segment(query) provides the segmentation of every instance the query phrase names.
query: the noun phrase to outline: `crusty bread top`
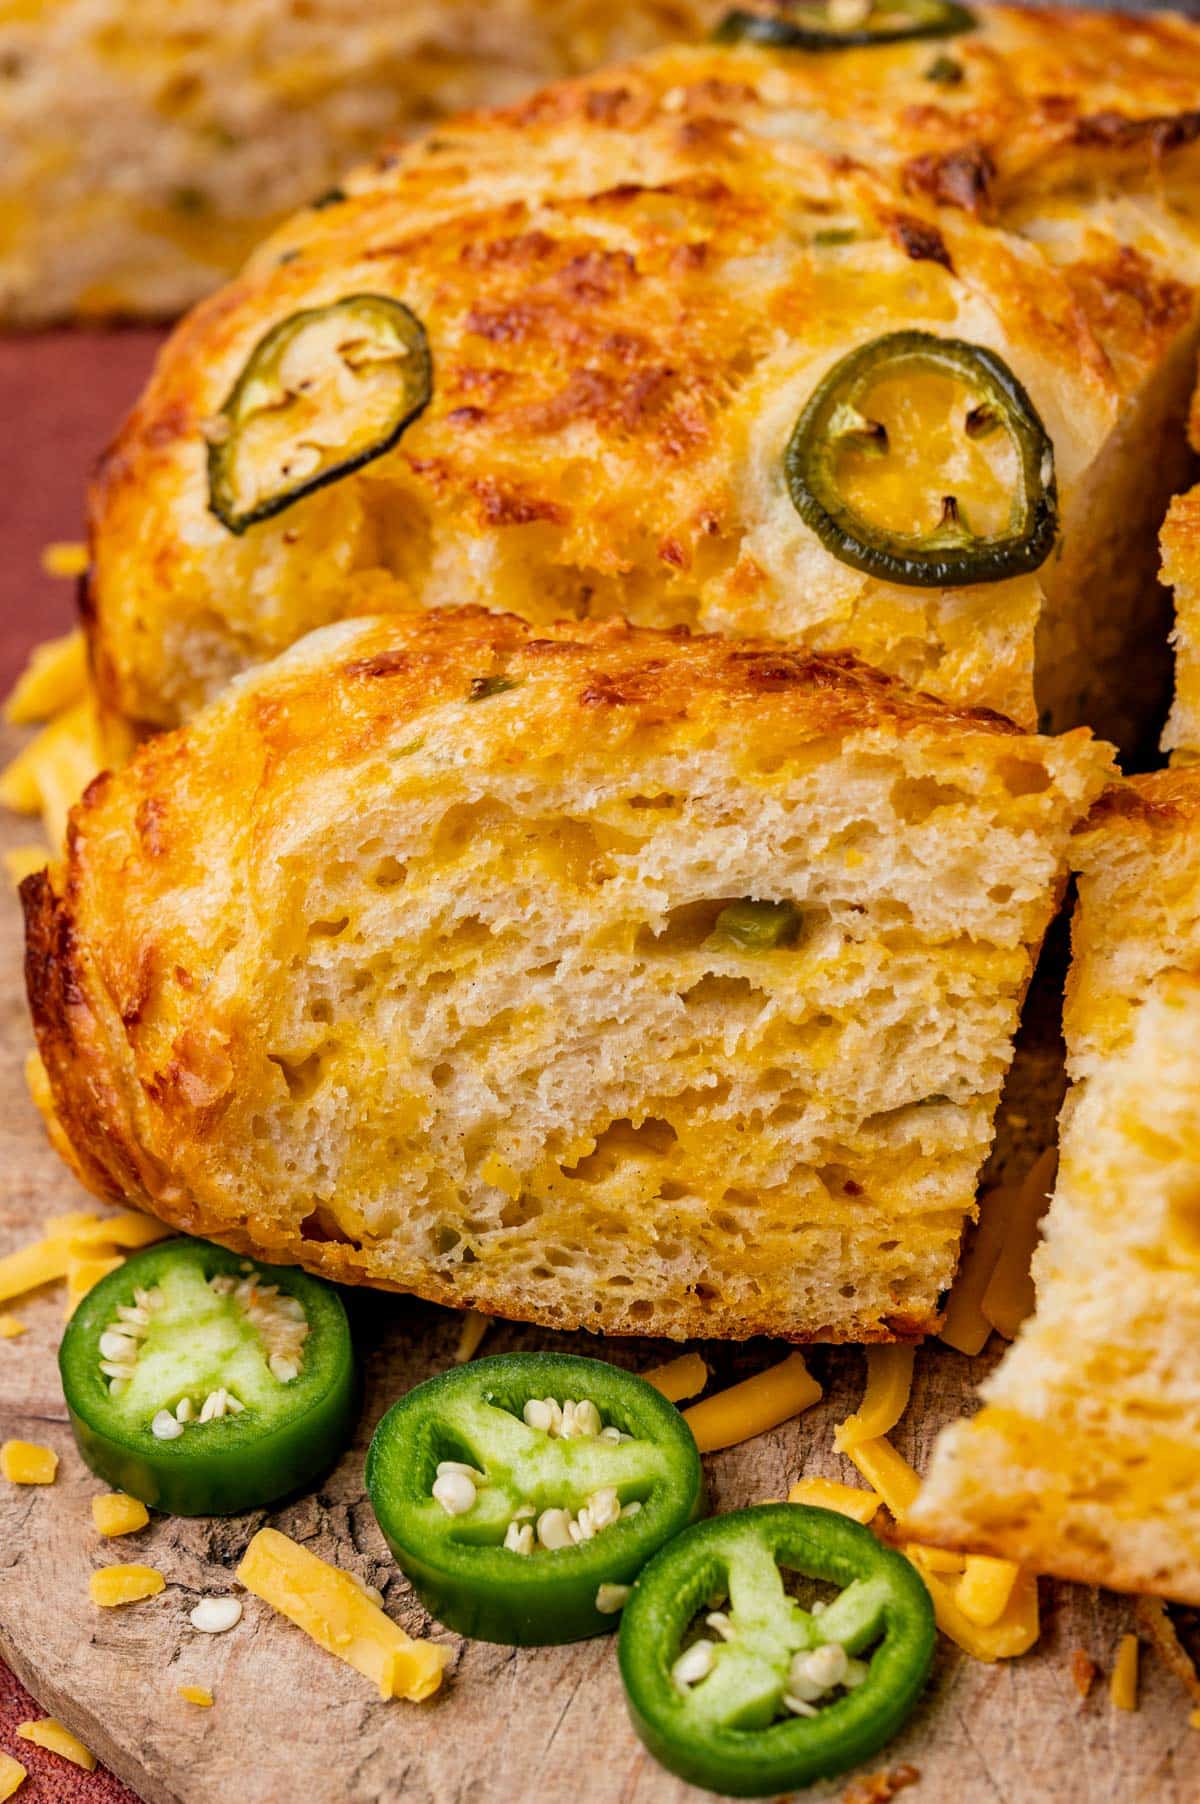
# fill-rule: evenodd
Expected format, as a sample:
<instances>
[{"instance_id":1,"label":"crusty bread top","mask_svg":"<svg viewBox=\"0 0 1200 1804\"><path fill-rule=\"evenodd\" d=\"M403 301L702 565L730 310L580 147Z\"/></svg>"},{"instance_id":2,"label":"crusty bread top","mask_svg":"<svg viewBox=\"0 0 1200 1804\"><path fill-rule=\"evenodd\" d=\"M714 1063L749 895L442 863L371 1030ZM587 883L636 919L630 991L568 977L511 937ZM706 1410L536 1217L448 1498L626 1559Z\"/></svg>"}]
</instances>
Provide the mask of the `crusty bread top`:
<instances>
[{"instance_id":1,"label":"crusty bread top","mask_svg":"<svg viewBox=\"0 0 1200 1804\"><path fill-rule=\"evenodd\" d=\"M1036 576L951 593L894 587L834 559L796 515L782 480L782 449L819 377L846 351L891 329L914 326L988 345L1008 360L1030 392L1053 440L1065 513L1130 398L1189 321L1200 279L1200 238L1170 199L1199 161L1200 28L1163 14L1130 24L1112 16L979 8L979 29L948 44L966 79L953 89L928 81L929 43L815 56L723 46L671 50L454 125L349 177L345 202L299 215L263 247L239 280L199 308L170 341L148 390L103 462L92 494L94 659L109 709L154 727L186 716L240 665L282 649L308 628L346 614L486 599L535 619L604 611L853 648L911 681L1031 719ZM402 298L426 323L434 361L433 399L391 452L235 539L207 510L204 431L264 330L296 311L367 289Z\"/></svg>"}]
</instances>

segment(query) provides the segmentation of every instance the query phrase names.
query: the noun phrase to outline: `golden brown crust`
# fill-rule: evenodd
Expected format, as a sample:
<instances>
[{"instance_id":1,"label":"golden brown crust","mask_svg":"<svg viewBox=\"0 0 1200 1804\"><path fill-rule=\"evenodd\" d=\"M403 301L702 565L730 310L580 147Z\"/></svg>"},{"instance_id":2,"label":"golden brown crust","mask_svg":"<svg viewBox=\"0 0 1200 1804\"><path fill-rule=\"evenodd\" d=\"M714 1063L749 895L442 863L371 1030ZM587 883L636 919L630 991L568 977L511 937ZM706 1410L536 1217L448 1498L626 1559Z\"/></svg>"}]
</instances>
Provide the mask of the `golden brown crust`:
<instances>
[{"instance_id":1,"label":"golden brown crust","mask_svg":"<svg viewBox=\"0 0 1200 1804\"><path fill-rule=\"evenodd\" d=\"M1127 243L1096 197L1164 170L1177 182L1196 156L1191 123L1200 70L1200 29L1155 16L1131 33L1116 17L981 7L979 30L952 43L966 79L952 91L932 87L927 44L839 54L834 82L829 58L720 46L674 50L536 95L517 108L463 118L423 146L388 153L350 179L346 203L299 216L264 246L241 277L184 321L97 475L89 508L96 570L91 634L100 690L110 711L153 727L182 719L234 669L283 648L311 626L350 614L490 598L531 618L621 612L655 625L678 621L854 649L939 694L988 702L1029 721L1037 580L956 595L893 589L835 562L795 518L778 475L786 434L823 369L865 337L909 323L990 342L1011 362L1048 421L1067 509L1119 416L1191 322L1197 298L1184 216L1163 202L1164 255ZM203 430L263 330L298 309L363 289L401 296L427 323L436 373L432 402L388 456L234 542L206 513ZM1041 247L1064 209L1080 228L1050 254Z\"/></svg>"}]
</instances>

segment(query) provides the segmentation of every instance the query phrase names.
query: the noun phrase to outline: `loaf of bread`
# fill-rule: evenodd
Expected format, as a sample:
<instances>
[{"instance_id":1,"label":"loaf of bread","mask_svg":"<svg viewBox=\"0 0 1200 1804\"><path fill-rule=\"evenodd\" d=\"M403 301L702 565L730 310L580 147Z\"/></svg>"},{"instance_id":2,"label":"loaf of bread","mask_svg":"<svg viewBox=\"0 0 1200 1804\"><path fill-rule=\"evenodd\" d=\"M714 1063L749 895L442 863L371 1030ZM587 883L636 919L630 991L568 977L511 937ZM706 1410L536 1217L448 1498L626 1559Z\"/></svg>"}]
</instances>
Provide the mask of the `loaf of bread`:
<instances>
[{"instance_id":1,"label":"loaf of bread","mask_svg":"<svg viewBox=\"0 0 1200 1804\"><path fill-rule=\"evenodd\" d=\"M1200 1604L1200 942L1200 771L1181 770L1147 776L1104 800L1078 844L1082 864L1066 1018L1072 1085L1062 1119L1060 1173L1035 1262L1038 1307L1002 1364L982 1388L984 1406L974 1418L943 1431L909 1527L925 1538L1013 1558L1039 1572Z\"/></svg>"},{"instance_id":2,"label":"loaf of bread","mask_svg":"<svg viewBox=\"0 0 1200 1804\"><path fill-rule=\"evenodd\" d=\"M459 109L514 99L533 86L660 43L702 34L719 8L712 0L364 0L42 0L0 8L0 320L29 327L77 314L94 317L175 315L234 272L256 241L281 218L330 189L348 164L367 155L390 133L410 134Z\"/></svg>"},{"instance_id":3,"label":"loaf of bread","mask_svg":"<svg viewBox=\"0 0 1200 1804\"><path fill-rule=\"evenodd\" d=\"M97 779L74 815L66 869L26 881L29 994L58 1124L86 1183L133 1198L185 1230L330 1275L550 1325L665 1334L867 1340L918 1335L933 1326L953 1272L1035 950L1063 889L1068 837L1112 770L1108 752L1084 730L1052 740L912 693L852 659L603 623L533 629L513 618L465 609L330 626L244 678L185 729L151 740L124 770Z\"/></svg>"},{"instance_id":4,"label":"loaf of bread","mask_svg":"<svg viewBox=\"0 0 1200 1804\"><path fill-rule=\"evenodd\" d=\"M1181 483L1200 291L1200 26L1178 18L977 6L974 29L941 40L812 52L724 42L666 50L497 112L464 119L347 177L342 202L296 216L180 328L98 474L92 497L91 647L106 714L144 733L183 721L239 669L280 652L309 629L347 616L484 601L534 621L621 614L641 623L768 635L822 650L843 648L946 699L1061 728L1081 722L1128 743L1165 690L1168 600L1155 582L1155 540L1169 493ZM964 546L1005 531L1032 487L1047 501L1033 567L963 565L921 581L853 561L809 524L784 465L789 439L819 385L843 359L897 331L982 347L1023 391L1047 445L1022 477L1010 434L981 386L911 366L878 386L833 478L877 536ZM354 339L334 332L364 294L401 307L415 341L410 400L370 431L372 394ZM233 454L241 464L232 511L213 474ZM230 422L254 390L258 440Z\"/></svg>"}]
</instances>

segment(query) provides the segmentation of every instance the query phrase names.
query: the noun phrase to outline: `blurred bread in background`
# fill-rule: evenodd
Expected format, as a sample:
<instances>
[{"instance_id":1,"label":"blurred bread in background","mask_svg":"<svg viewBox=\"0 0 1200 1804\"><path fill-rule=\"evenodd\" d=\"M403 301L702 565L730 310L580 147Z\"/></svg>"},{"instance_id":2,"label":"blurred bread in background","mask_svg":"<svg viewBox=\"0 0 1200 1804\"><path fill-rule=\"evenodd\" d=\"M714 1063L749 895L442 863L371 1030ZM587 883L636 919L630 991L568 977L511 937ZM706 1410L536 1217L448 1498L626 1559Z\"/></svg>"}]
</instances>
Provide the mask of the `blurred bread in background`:
<instances>
[{"instance_id":1,"label":"blurred bread in background","mask_svg":"<svg viewBox=\"0 0 1200 1804\"><path fill-rule=\"evenodd\" d=\"M172 317L233 272L268 228L333 185L343 169L392 134L407 135L459 110L515 98L532 86L705 29L716 9L710 0L269 0L19 0L0 6L0 321L29 327L74 317Z\"/></svg>"}]
</instances>

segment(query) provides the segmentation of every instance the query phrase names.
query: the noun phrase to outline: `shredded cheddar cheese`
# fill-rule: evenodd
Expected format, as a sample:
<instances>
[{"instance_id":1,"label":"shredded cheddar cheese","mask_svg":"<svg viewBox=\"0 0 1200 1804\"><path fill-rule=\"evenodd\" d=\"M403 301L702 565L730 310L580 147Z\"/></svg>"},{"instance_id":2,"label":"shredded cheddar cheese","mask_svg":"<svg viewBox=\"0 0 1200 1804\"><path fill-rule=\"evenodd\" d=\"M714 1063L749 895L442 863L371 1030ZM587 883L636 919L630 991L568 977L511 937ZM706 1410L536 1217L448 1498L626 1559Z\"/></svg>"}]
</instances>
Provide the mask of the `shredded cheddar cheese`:
<instances>
[{"instance_id":1,"label":"shredded cheddar cheese","mask_svg":"<svg viewBox=\"0 0 1200 1804\"><path fill-rule=\"evenodd\" d=\"M43 547L41 555L41 566L45 574L59 579L74 579L84 574L88 567L88 553L86 544L80 541L51 541Z\"/></svg>"},{"instance_id":2,"label":"shredded cheddar cheese","mask_svg":"<svg viewBox=\"0 0 1200 1804\"><path fill-rule=\"evenodd\" d=\"M878 1492L846 1485L821 1477L805 1477L796 1482L788 1492L788 1502L829 1509L866 1525L873 1519L882 1501Z\"/></svg>"},{"instance_id":3,"label":"shredded cheddar cheese","mask_svg":"<svg viewBox=\"0 0 1200 1804\"><path fill-rule=\"evenodd\" d=\"M329 1564L276 1530L264 1528L253 1537L237 1571L239 1582L303 1630L322 1648L342 1659L376 1684L382 1698L400 1697L419 1702L439 1689L449 1652L444 1646L410 1638L364 1591L351 1575Z\"/></svg>"},{"instance_id":4,"label":"shredded cheddar cheese","mask_svg":"<svg viewBox=\"0 0 1200 1804\"><path fill-rule=\"evenodd\" d=\"M1013 1340L1021 1324L1033 1311L1035 1298L1031 1264L1040 1234L1040 1223L1048 1204L1048 1194L1053 1184L1058 1155L1055 1149L1048 1149L1037 1160L1024 1180L1012 1195L1007 1217L1004 1242L981 1299L980 1310L989 1323L1008 1340Z\"/></svg>"},{"instance_id":5,"label":"shredded cheddar cheese","mask_svg":"<svg viewBox=\"0 0 1200 1804\"><path fill-rule=\"evenodd\" d=\"M911 1391L915 1350L911 1345L891 1344L866 1347L867 1381L862 1402L858 1410L835 1429L835 1447L845 1453L851 1448L886 1435L896 1426L906 1409Z\"/></svg>"},{"instance_id":6,"label":"shredded cheddar cheese","mask_svg":"<svg viewBox=\"0 0 1200 1804\"><path fill-rule=\"evenodd\" d=\"M16 1732L21 1738L33 1744L58 1754L87 1771L93 1771L97 1764L95 1755L59 1721L51 1716L17 1725Z\"/></svg>"},{"instance_id":7,"label":"shredded cheddar cheese","mask_svg":"<svg viewBox=\"0 0 1200 1804\"><path fill-rule=\"evenodd\" d=\"M906 1515L914 1502L920 1488L920 1480L916 1472L886 1439L878 1438L859 1443L845 1449L845 1454L871 1486L878 1491L891 1513L898 1519Z\"/></svg>"},{"instance_id":8,"label":"shredded cheddar cheese","mask_svg":"<svg viewBox=\"0 0 1200 1804\"><path fill-rule=\"evenodd\" d=\"M107 1256L72 1257L68 1265L66 1284L66 1302L65 1313L69 1317L82 1299L103 1278L125 1263L122 1254Z\"/></svg>"},{"instance_id":9,"label":"shredded cheddar cheese","mask_svg":"<svg viewBox=\"0 0 1200 1804\"><path fill-rule=\"evenodd\" d=\"M0 1259L0 1303L66 1277L72 1284L73 1302L119 1262L114 1256L117 1249L128 1250L149 1245L169 1235L173 1231L158 1220L136 1211L123 1211L104 1217L91 1212L75 1211L47 1220L45 1237ZM105 1262L105 1270L97 1269L97 1262ZM78 1267L72 1281L72 1266Z\"/></svg>"},{"instance_id":10,"label":"shredded cheddar cheese","mask_svg":"<svg viewBox=\"0 0 1200 1804\"><path fill-rule=\"evenodd\" d=\"M492 1323L493 1319L472 1308L465 1315L462 1324L459 1342L455 1357L455 1363L461 1365L469 1362L477 1352L482 1341Z\"/></svg>"},{"instance_id":11,"label":"shredded cheddar cheese","mask_svg":"<svg viewBox=\"0 0 1200 1804\"><path fill-rule=\"evenodd\" d=\"M90 1600L98 1606L108 1608L134 1603L156 1595L164 1589L165 1581L161 1573L149 1566L138 1564L120 1564L97 1569L91 1574L89 1585Z\"/></svg>"},{"instance_id":12,"label":"shredded cheddar cheese","mask_svg":"<svg viewBox=\"0 0 1200 1804\"><path fill-rule=\"evenodd\" d=\"M0 1312L0 1339L10 1339L15 1338L26 1332L26 1324L10 1313Z\"/></svg>"},{"instance_id":13,"label":"shredded cheddar cheese","mask_svg":"<svg viewBox=\"0 0 1200 1804\"><path fill-rule=\"evenodd\" d=\"M50 1236L0 1258L0 1302L5 1302L25 1293L65 1277L71 1255L66 1240Z\"/></svg>"},{"instance_id":14,"label":"shredded cheddar cheese","mask_svg":"<svg viewBox=\"0 0 1200 1804\"><path fill-rule=\"evenodd\" d=\"M48 1485L54 1483L59 1457L53 1449L36 1444L14 1439L5 1441L0 1448L0 1475L10 1482L25 1485Z\"/></svg>"},{"instance_id":15,"label":"shredded cheddar cheese","mask_svg":"<svg viewBox=\"0 0 1200 1804\"><path fill-rule=\"evenodd\" d=\"M27 1770L22 1763L6 1753L0 1752L0 1804L12 1798L27 1776Z\"/></svg>"},{"instance_id":16,"label":"shredded cheddar cheese","mask_svg":"<svg viewBox=\"0 0 1200 1804\"><path fill-rule=\"evenodd\" d=\"M211 1708L214 1701L212 1693L206 1688L200 1686L184 1684L177 1688L178 1695L185 1701L197 1706L205 1708Z\"/></svg>"},{"instance_id":17,"label":"shredded cheddar cheese","mask_svg":"<svg viewBox=\"0 0 1200 1804\"><path fill-rule=\"evenodd\" d=\"M981 1627L990 1627L1000 1620L1007 1608L1020 1573L1019 1567L1011 1561L984 1556L971 1555L967 1559L955 1592L957 1605L968 1620Z\"/></svg>"},{"instance_id":18,"label":"shredded cheddar cheese","mask_svg":"<svg viewBox=\"0 0 1200 1804\"><path fill-rule=\"evenodd\" d=\"M791 1419L820 1400L823 1390L810 1375L801 1353L794 1352L778 1364L692 1407L683 1413L703 1454L736 1445Z\"/></svg>"},{"instance_id":19,"label":"shredded cheddar cheese","mask_svg":"<svg viewBox=\"0 0 1200 1804\"><path fill-rule=\"evenodd\" d=\"M989 1627L971 1621L960 1608L956 1595L956 1584L949 1578L919 1567L932 1599L938 1627L966 1653L985 1663L1015 1657L1028 1651L1037 1641L1040 1628L1036 1577L1021 1571L1003 1614Z\"/></svg>"},{"instance_id":20,"label":"shredded cheddar cheese","mask_svg":"<svg viewBox=\"0 0 1200 1804\"><path fill-rule=\"evenodd\" d=\"M921 1575L931 1595L939 1628L968 1654L987 1663L1026 1652L1038 1639L1039 1620L1036 1578L1005 1562L963 1555L951 1551L909 1542L902 1549ZM901 1524L916 1500L920 1487L919 1475L886 1439L878 1438L843 1450L873 1488ZM970 1572L970 1581L964 1594L959 1593ZM991 1615L990 1622L978 1618Z\"/></svg>"},{"instance_id":21,"label":"shredded cheddar cheese","mask_svg":"<svg viewBox=\"0 0 1200 1804\"><path fill-rule=\"evenodd\" d=\"M996 1265L1003 1245L1012 1193L1009 1187L995 1187L981 1196L979 1219L962 1257L950 1295L939 1339L953 1349L972 1357L982 1351L992 1331L991 1325L982 1312L982 1298Z\"/></svg>"},{"instance_id":22,"label":"shredded cheddar cheese","mask_svg":"<svg viewBox=\"0 0 1200 1804\"><path fill-rule=\"evenodd\" d=\"M1110 1701L1115 1708L1125 1711L1136 1711L1138 1707L1138 1685L1139 1643L1136 1634L1128 1633L1121 1638L1110 1679Z\"/></svg>"},{"instance_id":23,"label":"shredded cheddar cheese","mask_svg":"<svg viewBox=\"0 0 1200 1804\"><path fill-rule=\"evenodd\" d=\"M82 699L86 693L88 678L85 640L81 628L63 636L46 641L34 648L4 707L5 718L13 725L29 725L47 721Z\"/></svg>"},{"instance_id":24,"label":"shredded cheddar cheese","mask_svg":"<svg viewBox=\"0 0 1200 1804\"><path fill-rule=\"evenodd\" d=\"M709 1370L703 1359L696 1352L687 1352L641 1375L670 1402L678 1403L698 1395L708 1382Z\"/></svg>"},{"instance_id":25,"label":"shredded cheddar cheese","mask_svg":"<svg viewBox=\"0 0 1200 1804\"><path fill-rule=\"evenodd\" d=\"M18 813L41 816L51 846L64 845L67 815L101 765L94 704L89 696L63 711L39 732L0 773L0 803Z\"/></svg>"},{"instance_id":26,"label":"shredded cheddar cheese","mask_svg":"<svg viewBox=\"0 0 1200 1804\"><path fill-rule=\"evenodd\" d=\"M89 1215L76 1221L76 1226L64 1229L75 1252L91 1246L117 1247L129 1250L141 1248L155 1243L171 1235L175 1231L159 1220L139 1211L123 1211L109 1216ZM72 1218L59 1218L66 1223Z\"/></svg>"},{"instance_id":27,"label":"shredded cheddar cheese","mask_svg":"<svg viewBox=\"0 0 1200 1804\"><path fill-rule=\"evenodd\" d=\"M144 1502L119 1492L101 1495L92 1499L91 1508L94 1525L99 1533L107 1537L115 1537L138 1531L149 1522L149 1514Z\"/></svg>"},{"instance_id":28,"label":"shredded cheddar cheese","mask_svg":"<svg viewBox=\"0 0 1200 1804\"><path fill-rule=\"evenodd\" d=\"M952 1550L910 1542L904 1549L907 1557L925 1572L959 1575L964 1571L966 1561L964 1556Z\"/></svg>"}]
</instances>

